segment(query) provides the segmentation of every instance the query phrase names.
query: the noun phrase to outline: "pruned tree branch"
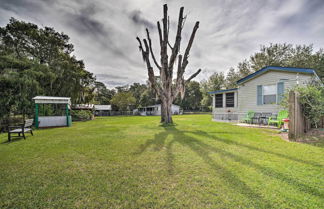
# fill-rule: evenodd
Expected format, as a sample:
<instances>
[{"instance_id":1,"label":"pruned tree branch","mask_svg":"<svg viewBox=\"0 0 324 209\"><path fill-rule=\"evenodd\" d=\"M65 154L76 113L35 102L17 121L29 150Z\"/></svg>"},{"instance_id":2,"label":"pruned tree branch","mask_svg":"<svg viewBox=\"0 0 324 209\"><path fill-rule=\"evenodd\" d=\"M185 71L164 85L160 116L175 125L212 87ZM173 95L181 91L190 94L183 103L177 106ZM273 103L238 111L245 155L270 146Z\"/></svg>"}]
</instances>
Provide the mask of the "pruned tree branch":
<instances>
[{"instance_id":1,"label":"pruned tree branch","mask_svg":"<svg viewBox=\"0 0 324 209\"><path fill-rule=\"evenodd\" d=\"M155 64L160 71L161 69L161 67L158 63L154 55L152 48L152 44L151 39L149 33L149 31L146 27L147 38L149 43L149 47L151 55L152 58Z\"/></svg>"},{"instance_id":2,"label":"pruned tree branch","mask_svg":"<svg viewBox=\"0 0 324 209\"><path fill-rule=\"evenodd\" d=\"M169 37L170 23L170 19L168 15L168 35ZM173 48L170 43L168 39L168 46L169 46L172 51L173 49Z\"/></svg>"},{"instance_id":3,"label":"pruned tree branch","mask_svg":"<svg viewBox=\"0 0 324 209\"><path fill-rule=\"evenodd\" d=\"M149 81L151 86L160 97L161 93L161 90L159 86L157 85L156 80L154 73L154 71L150 63L149 56L149 47L147 42L144 38L143 40L145 48L146 49L144 49L141 41L139 37L136 37L136 38L139 43L139 48L142 53L142 55L143 59L147 66L148 72Z\"/></svg>"},{"instance_id":4,"label":"pruned tree branch","mask_svg":"<svg viewBox=\"0 0 324 209\"><path fill-rule=\"evenodd\" d=\"M172 49L172 53L170 57L169 67L173 68L174 63L177 56L179 52L180 48L181 39L181 35L183 20L184 20L183 15L184 7L181 7L180 9L178 21L177 31L176 35L176 39L174 45Z\"/></svg>"},{"instance_id":5,"label":"pruned tree branch","mask_svg":"<svg viewBox=\"0 0 324 209\"><path fill-rule=\"evenodd\" d=\"M169 46L172 51L173 49L173 48L168 40L168 46Z\"/></svg>"},{"instance_id":6,"label":"pruned tree branch","mask_svg":"<svg viewBox=\"0 0 324 209\"><path fill-rule=\"evenodd\" d=\"M187 17L187 15L185 15L183 19L185 20L183 20L182 29L184 27Z\"/></svg>"},{"instance_id":7,"label":"pruned tree branch","mask_svg":"<svg viewBox=\"0 0 324 209\"><path fill-rule=\"evenodd\" d=\"M161 22L157 21L158 33L159 35L160 47L162 47L163 43L162 33L160 23Z\"/></svg>"},{"instance_id":8,"label":"pruned tree branch","mask_svg":"<svg viewBox=\"0 0 324 209\"><path fill-rule=\"evenodd\" d=\"M190 76L186 81L187 84L189 82L198 75L201 71L201 69L198 69L195 73Z\"/></svg>"},{"instance_id":9,"label":"pruned tree branch","mask_svg":"<svg viewBox=\"0 0 324 209\"><path fill-rule=\"evenodd\" d=\"M167 4L164 4L163 7L163 21L162 19L163 27L163 40L161 50L161 60L162 72L161 77L164 77L164 74L168 74L168 55L167 51L168 37L168 17L167 13L168 9ZM162 79L163 81L163 78Z\"/></svg>"},{"instance_id":10,"label":"pruned tree branch","mask_svg":"<svg viewBox=\"0 0 324 209\"><path fill-rule=\"evenodd\" d=\"M186 49L184 55L182 66L182 68L184 68L185 69L188 63L188 59L190 50L192 46L192 44L194 40L197 29L198 31L199 25L199 21L196 22L191 35Z\"/></svg>"},{"instance_id":11,"label":"pruned tree branch","mask_svg":"<svg viewBox=\"0 0 324 209\"><path fill-rule=\"evenodd\" d=\"M181 64L182 66L182 57L181 53L178 57L178 65L177 74L177 78L182 77L183 74Z\"/></svg>"}]
</instances>

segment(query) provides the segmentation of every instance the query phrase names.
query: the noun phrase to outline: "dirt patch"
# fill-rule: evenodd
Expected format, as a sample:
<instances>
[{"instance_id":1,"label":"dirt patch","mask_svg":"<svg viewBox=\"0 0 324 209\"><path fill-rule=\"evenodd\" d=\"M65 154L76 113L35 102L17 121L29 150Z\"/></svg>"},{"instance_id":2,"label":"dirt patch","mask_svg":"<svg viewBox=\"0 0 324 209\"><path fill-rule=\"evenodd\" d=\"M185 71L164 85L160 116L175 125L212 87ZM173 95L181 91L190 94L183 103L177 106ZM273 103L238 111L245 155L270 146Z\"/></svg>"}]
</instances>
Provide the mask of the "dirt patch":
<instances>
[{"instance_id":1,"label":"dirt patch","mask_svg":"<svg viewBox=\"0 0 324 209\"><path fill-rule=\"evenodd\" d=\"M280 136L283 140L293 142L306 143L310 143L310 144L314 143L316 144L321 143L319 144L324 144L324 129L311 129L310 131L306 133L303 137L300 138L295 141L290 141L288 138L288 133L286 132L279 133Z\"/></svg>"}]
</instances>

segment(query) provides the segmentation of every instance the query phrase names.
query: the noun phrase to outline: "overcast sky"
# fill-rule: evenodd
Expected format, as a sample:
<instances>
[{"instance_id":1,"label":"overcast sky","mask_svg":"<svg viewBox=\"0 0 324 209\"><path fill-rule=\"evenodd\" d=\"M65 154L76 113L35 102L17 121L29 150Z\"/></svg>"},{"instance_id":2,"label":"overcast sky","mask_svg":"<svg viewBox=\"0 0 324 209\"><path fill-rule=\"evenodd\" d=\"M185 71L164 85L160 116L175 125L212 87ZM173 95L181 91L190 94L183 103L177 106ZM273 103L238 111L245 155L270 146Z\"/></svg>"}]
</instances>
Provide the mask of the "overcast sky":
<instances>
[{"instance_id":1,"label":"overcast sky","mask_svg":"<svg viewBox=\"0 0 324 209\"><path fill-rule=\"evenodd\" d=\"M225 72L231 67L235 67L237 63L247 58L264 44L275 43L314 44L315 49L324 48L324 0L270 0L266 1L254 0L171 0L167 1L157 0L26 0L0 0L0 26L5 26L11 17L45 26L54 27L56 31L63 32L71 37L71 42L75 47L75 54L78 59L84 60L87 70L95 74L98 80L102 81L109 87L117 86L135 82L145 82L147 78L147 71L139 53L136 36L144 37L146 27L150 29L154 49L158 49L156 22L162 18L162 4L168 3L171 25L171 35L175 33L176 22L180 6L185 6L185 12L188 16L185 25L182 47L186 46L187 41L196 20L200 21L200 26L192 49L186 76L200 68L204 71L195 80L206 79L212 72ZM156 56L160 55L157 51Z\"/></svg>"}]
</instances>

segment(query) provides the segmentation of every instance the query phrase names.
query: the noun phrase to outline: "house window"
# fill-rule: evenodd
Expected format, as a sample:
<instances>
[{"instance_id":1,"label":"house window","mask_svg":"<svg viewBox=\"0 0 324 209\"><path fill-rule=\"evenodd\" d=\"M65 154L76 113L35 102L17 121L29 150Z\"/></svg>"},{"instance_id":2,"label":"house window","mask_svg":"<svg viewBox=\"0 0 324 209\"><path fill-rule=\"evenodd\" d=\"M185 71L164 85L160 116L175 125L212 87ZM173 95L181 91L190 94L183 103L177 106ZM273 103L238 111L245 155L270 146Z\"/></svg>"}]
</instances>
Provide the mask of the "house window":
<instances>
[{"instance_id":1,"label":"house window","mask_svg":"<svg viewBox=\"0 0 324 209\"><path fill-rule=\"evenodd\" d=\"M234 107L234 93L226 93L226 107Z\"/></svg>"},{"instance_id":2,"label":"house window","mask_svg":"<svg viewBox=\"0 0 324 209\"><path fill-rule=\"evenodd\" d=\"M268 86L263 86L263 104L275 104L276 102L277 93L277 89L276 85L266 85Z\"/></svg>"},{"instance_id":3,"label":"house window","mask_svg":"<svg viewBox=\"0 0 324 209\"><path fill-rule=\"evenodd\" d=\"M215 97L215 107L218 108L222 108L223 106L223 94L216 94Z\"/></svg>"}]
</instances>

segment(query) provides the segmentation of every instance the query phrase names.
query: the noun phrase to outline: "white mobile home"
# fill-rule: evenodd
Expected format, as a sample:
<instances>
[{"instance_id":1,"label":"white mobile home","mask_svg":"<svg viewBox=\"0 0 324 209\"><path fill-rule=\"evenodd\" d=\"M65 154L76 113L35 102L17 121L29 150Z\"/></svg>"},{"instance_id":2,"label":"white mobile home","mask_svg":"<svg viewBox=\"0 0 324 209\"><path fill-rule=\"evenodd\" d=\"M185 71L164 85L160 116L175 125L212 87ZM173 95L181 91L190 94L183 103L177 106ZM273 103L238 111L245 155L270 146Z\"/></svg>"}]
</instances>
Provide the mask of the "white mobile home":
<instances>
[{"instance_id":1,"label":"white mobile home","mask_svg":"<svg viewBox=\"0 0 324 209\"><path fill-rule=\"evenodd\" d=\"M110 116L111 114L112 109L111 105L94 105L95 112L95 116Z\"/></svg>"},{"instance_id":2,"label":"white mobile home","mask_svg":"<svg viewBox=\"0 0 324 209\"><path fill-rule=\"evenodd\" d=\"M289 89L297 85L305 85L313 79L319 79L314 70L305 68L278 67L268 66L237 81L238 88L214 91L209 93L213 98L213 120L220 121L237 121L244 117L248 111L277 114L282 109L280 105L279 106L285 92Z\"/></svg>"},{"instance_id":3,"label":"white mobile home","mask_svg":"<svg viewBox=\"0 0 324 209\"><path fill-rule=\"evenodd\" d=\"M133 110L133 114L136 115L140 115L144 116L149 115L161 115L161 104L157 104L155 105L149 106L141 108L140 108ZM180 106L172 104L171 110L173 115L181 114L180 113Z\"/></svg>"}]
</instances>

